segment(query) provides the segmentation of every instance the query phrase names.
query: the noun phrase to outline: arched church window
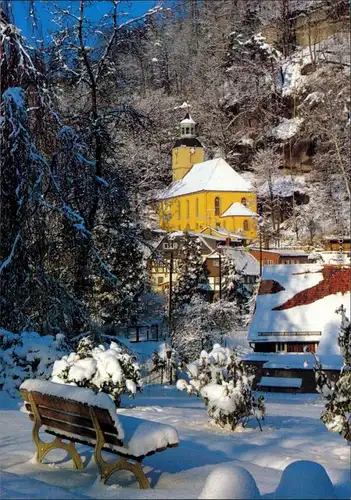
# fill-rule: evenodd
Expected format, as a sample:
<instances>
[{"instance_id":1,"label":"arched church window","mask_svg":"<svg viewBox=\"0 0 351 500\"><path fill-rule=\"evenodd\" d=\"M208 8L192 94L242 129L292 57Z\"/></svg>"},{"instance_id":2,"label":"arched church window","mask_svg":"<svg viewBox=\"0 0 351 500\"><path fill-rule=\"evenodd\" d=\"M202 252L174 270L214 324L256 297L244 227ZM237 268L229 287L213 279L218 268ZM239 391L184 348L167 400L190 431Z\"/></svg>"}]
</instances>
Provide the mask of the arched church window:
<instances>
[{"instance_id":1,"label":"arched church window","mask_svg":"<svg viewBox=\"0 0 351 500\"><path fill-rule=\"evenodd\" d=\"M178 215L178 219L181 219L181 204L179 200L177 206Z\"/></svg>"},{"instance_id":2,"label":"arched church window","mask_svg":"<svg viewBox=\"0 0 351 500\"><path fill-rule=\"evenodd\" d=\"M244 196L241 200L241 204L245 206L247 206L247 201L245 197Z\"/></svg>"},{"instance_id":3,"label":"arched church window","mask_svg":"<svg viewBox=\"0 0 351 500\"><path fill-rule=\"evenodd\" d=\"M196 215L198 218L199 214L199 200L200 199L196 198Z\"/></svg>"},{"instance_id":4,"label":"arched church window","mask_svg":"<svg viewBox=\"0 0 351 500\"><path fill-rule=\"evenodd\" d=\"M189 218L190 214L190 203L188 199L186 202L186 203L187 218Z\"/></svg>"},{"instance_id":5,"label":"arched church window","mask_svg":"<svg viewBox=\"0 0 351 500\"><path fill-rule=\"evenodd\" d=\"M243 225L243 227L244 231L248 231L249 229L249 224L247 220L244 220Z\"/></svg>"},{"instance_id":6,"label":"arched church window","mask_svg":"<svg viewBox=\"0 0 351 500\"><path fill-rule=\"evenodd\" d=\"M215 199L215 216L220 216L220 199L221 198L217 197Z\"/></svg>"}]
</instances>

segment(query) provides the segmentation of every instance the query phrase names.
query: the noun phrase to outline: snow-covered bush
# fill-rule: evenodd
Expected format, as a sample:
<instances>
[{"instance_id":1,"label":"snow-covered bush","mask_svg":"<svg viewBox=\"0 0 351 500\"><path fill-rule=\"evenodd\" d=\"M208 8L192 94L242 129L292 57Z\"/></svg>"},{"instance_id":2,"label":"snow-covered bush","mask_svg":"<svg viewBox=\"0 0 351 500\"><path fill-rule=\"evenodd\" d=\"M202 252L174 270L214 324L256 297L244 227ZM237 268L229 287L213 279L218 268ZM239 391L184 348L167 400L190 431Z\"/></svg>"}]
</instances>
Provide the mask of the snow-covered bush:
<instances>
[{"instance_id":1,"label":"snow-covered bush","mask_svg":"<svg viewBox=\"0 0 351 500\"><path fill-rule=\"evenodd\" d=\"M346 316L346 309L341 305L335 312L341 315L341 324L338 339L341 355L343 356L344 363L338 380L334 385L330 380L325 373L318 358L316 356L316 363L315 372L317 389L326 399L325 409L321 415L321 419L327 427L329 431L338 432L349 442L351 442L351 327L349 319Z\"/></svg>"},{"instance_id":2,"label":"snow-covered bush","mask_svg":"<svg viewBox=\"0 0 351 500\"><path fill-rule=\"evenodd\" d=\"M24 380L30 378L39 378L50 379L52 368L55 361L61 358L64 354L68 352L68 347L65 338L62 334L41 336L36 332L26 331L16 334L0 328L0 388L13 396L17 396L19 387Z\"/></svg>"},{"instance_id":3,"label":"snow-covered bush","mask_svg":"<svg viewBox=\"0 0 351 500\"><path fill-rule=\"evenodd\" d=\"M217 425L233 430L240 424L245 427L250 416L254 415L258 421L256 410L260 413L263 420L265 412L264 400L261 395L256 399L252 391L252 386L254 375L236 355L235 351L215 344L210 352L203 350L198 361L185 365L189 379L189 384L183 380L178 381L177 386L178 390L187 390L189 394L195 393L203 397L207 408L207 413ZM189 387L193 387L193 392Z\"/></svg>"},{"instance_id":4,"label":"snow-covered bush","mask_svg":"<svg viewBox=\"0 0 351 500\"><path fill-rule=\"evenodd\" d=\"M140 376L139 366L136 362L135 357L129 354L120 346L116 342L112 342L108 348L102 345L95 345L91 339L85 337L80 342L76 351L64 356L59 360L54 363L52 374L52 380L58 383L74 385L90 388L96 392L103 392L109 394L115 402L118 407L120 403L120 395L127 392L131 397L135 396L137 390L141 390L142 382Z\"/></svg>"}]
</instances>

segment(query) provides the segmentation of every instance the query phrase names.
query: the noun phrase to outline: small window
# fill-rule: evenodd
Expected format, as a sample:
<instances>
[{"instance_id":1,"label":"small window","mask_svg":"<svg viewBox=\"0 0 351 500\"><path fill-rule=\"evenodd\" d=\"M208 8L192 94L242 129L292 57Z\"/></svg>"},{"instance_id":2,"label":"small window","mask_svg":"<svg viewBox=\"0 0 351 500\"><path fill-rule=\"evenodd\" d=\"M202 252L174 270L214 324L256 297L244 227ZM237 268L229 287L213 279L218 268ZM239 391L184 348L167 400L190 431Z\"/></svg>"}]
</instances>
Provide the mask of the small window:
<instances>
[{"instance_id":1,"label":"small window","mask_svg":"<svg viewBox=\"0 0 351 500\"><path fill-rule=\"evenodd\" d=\"M188 223L186 226L186 231L189 231L190 230L190 226Z\"/></svg>"},{"instance_id":2,"label":"small window","mask_svg":"<svg viewBox=\"0 0 351 500\"><path fill-rule=\"evenodd\" d=\"M286 351L286 347L285 343L276 343L276 352L284 352Z\"/></svg>"},{"instance_id":3,"label":"small window","mask_svg":"<svg viewBox=\"0 0 351 500\"><path fill-rule=\"evenodd\" d=\"M223 225L224 229L226 229L226 223L224 220Z\"/></svg>"},{"instance_id":4,"label":"small window","mask_svg":"<svg viewBox=\"0 0 351 500\"><path fill-rule=\"evenodd\" d=\"M241 204L245 206L247 206L247 201L245 197L244 196L241 200Z\"/></svg>"},{"instance_id":5,"label":"small window","mask_svg":"<svg viewBox=\"0 0 351 500\"><path fill-rule=\"evenodd\" d=\"M244 231L248 231L249 229L249 222L246 220L244 220L243 225L243 229Z\"/></svg>"},{"instance_id":6,"label":"small window","mask_svg":"<svg viewBox=\"0 0 351 500\"><path fill-rule=\"evenodd\" d=\"M269 265L273 265L274 264L273 260L267 260L267 264Z\"/></svg>"},{"instance_id":7,"label":"small window","mask_svg":"<svg viewBox=\"0 0 351 500\"><path fill-rule=\"evenodd\" d=\"M189 218L190 214L190 204L189 200L186 200L186 206L187 218Z\"/></svg>"},{"instance_id":8,"label":"small window","mask_svg":"<svg viewBox=\"0 0 351 500\"><path fill-rule=\"evenodd\" d=\"M162 284L163 282L163 277L158 277L157 280L158 285Z\"/></svg>"},{"instance_id":9,"label":"small window","mask_svg":"<svg viewBox=\"0 0 351 500\"><path fill-rule=\"evenodd\" d=\"M163 248L167 250L170 249L176 249L178 245L174 241L170 240L171 241L165 242L164 241Z\"/></svg>"},{"instance_id":10,"label":"small window","mask_svg":"<svg viewBox=\"0 0 351 500\"><path fill-rule=\"evenodd\" d=\"M215 216L220 216L220 199L221 198L217 197L215 199Z\"/></svg>"},{"instance_id":11,"label":"small window","mask_svg":"<svg viewBox=\"0 0 351 500\"><path fill-rule=\"evenodd\" d=\"M214 259L213 262L213 266L215 267L219 267L219 260L218 259Z\"/></svg>"},{"instance_id":12,"label":"small window","mask_svg":"<svg viewBox=\"0 0 351 500\"><path fill-rule=\"evenodd\" d=\"M199 214L199 200L200 199L196 198L196 215L198 218Z\"/></svg>"},{"instance_id":13,"label":"small window","mask_svg":"<svg viewBox=\"0 0 351 500\"><path fill-rule=\"evenodd\" d=\"M186 134L189 134L189 127L186 127Z\"/></svg>"}]
</instances>

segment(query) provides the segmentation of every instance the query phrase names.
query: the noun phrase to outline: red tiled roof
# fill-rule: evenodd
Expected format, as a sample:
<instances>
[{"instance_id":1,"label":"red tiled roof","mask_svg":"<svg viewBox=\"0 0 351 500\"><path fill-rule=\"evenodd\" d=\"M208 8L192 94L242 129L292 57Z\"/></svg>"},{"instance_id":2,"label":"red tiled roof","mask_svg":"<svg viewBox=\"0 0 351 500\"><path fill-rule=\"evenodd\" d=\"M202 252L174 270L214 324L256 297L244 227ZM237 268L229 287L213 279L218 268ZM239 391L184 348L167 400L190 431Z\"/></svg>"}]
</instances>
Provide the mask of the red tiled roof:
<instances>
[{"instance_id":1,"label":"red tiled roof","mask_svg":"<svg viewBox=\"0 0 351 500\"><path fill-rule=\"evenodd\" d=\"M351 267L344 267L329 265L325 265L322 270L323 280L316 285L301 291L281 305L271 310L282 310L292 308L298 306L310 304L329 295L333 295L339 292L343 294L351 290Z\"/></svg>"}]
</instances>

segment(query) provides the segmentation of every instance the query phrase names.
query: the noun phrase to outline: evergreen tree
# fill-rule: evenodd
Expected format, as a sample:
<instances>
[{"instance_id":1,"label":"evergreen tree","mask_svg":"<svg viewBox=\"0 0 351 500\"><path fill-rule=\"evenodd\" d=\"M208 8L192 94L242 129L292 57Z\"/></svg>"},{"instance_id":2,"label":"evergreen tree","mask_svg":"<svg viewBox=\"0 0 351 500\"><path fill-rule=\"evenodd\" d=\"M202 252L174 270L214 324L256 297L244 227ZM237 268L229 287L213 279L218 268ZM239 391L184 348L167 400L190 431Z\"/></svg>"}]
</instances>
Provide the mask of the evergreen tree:
<instances>
[{"instance_id":1,"label":"evergreen tree","mask_svg":"<svg viewBox=\"0 0 351 500\"><path fill-rule=\"evenodd\" d=\"M223 300L233 303L237 317L237 324L242 327L246 326L253 306L253 296L254 294L251 288L249 288L245 282L245 275L237 269L234 259L227 255L223 256L222 273L222 296Z\"/></svg>"},{"instance_id":2,"label":"evergreen tree","mask_svg":"<svg viewBox=\"0 0 351 500\"><path fill-rule=\"evenodd\" d=\"M208 282L205 273L201 251L201 244L199 240L192 239L188 233L185 233L180 250L179 257L178 278L174 288L172 299L174 314L179 314L184 306L184 305L189 304L193 297L198 296L204 293L208 290Z\"/></svg>"},{"instance_id":3,"label":"evergreen tree","mask_svg":"<svg viewBox=\"0 0 351 500\"><path fill-rule=\"evenodd\" d=\"M349 320L346 316L346 310L342 305L335 312L341 315L341 322L338 340L339 345L344 364L341 370L338 381L334 384L330 381L323 370L320 362L317 357L317 366L315 370L317 389L326 399L325 409L322 414L321 419L329 430L340 434L349 442L351 442L351 325Z\"/></svg>"}]
</instances>

